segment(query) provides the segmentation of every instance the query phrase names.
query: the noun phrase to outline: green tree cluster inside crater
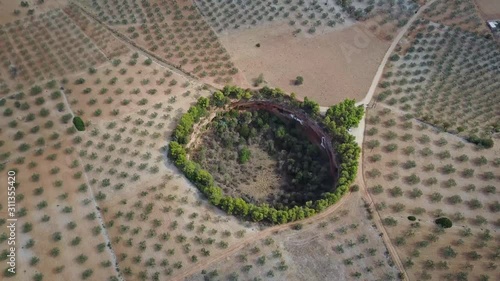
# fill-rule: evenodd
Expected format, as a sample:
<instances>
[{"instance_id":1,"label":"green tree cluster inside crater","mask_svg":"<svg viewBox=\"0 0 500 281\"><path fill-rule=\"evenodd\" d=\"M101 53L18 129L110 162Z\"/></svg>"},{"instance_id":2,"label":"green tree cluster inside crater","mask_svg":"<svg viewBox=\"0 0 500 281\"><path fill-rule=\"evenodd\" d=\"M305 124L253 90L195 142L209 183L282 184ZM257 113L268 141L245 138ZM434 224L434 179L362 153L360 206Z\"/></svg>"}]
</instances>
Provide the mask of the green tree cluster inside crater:
<instances>
[{"instance_id":1,"label":"green tree cluster inside crater","mask_svg":"<svg viewBox=\"0 0 500 281\"><path fill-rule=\"evenodd\" d=\"M347 100L330 108L325 116L319 115L319 104L306 98L302 101L296 100L293 94L289 96L278 89L264 88L258 91L252 91L230 86L226 86L222 91L217 91L209 98L201 98L180 119L168 147L168 155L174 163L205 195L211 203L231 214L255 221L267 221L273 223L285 223L305 218L323 210L336 202L348 192L357 172L360 149L353 136L348 133L349 128L357 125L363 116L364 110L362 106L356 107L353 100ZM321 146L328 146L331 153L328 158L317 144L311 143L292 119L284 119L264 110L243 111L231 110L231 106L240 101L260 102L265 101L307 115L306 121L321 127L329 136L321 139ZM333 160L338 171L336 181L328 171ZM207 124L203 123L214 112L218 116ZM264 186L263 192L247 191L260 186ZM196 139L191 143L195 125L197 125L195 135L202 140ZM266 182L267 186L258 184L259 180ZM251 177L244 177L245 170ZM267 181L262 175L268 175ZM247 192L243 192L246 184Z\"/></svg>"},{"instance_id":2,"label":"green tree cluster inside crater","mask_svg":"<svg viewBox=\"0 0 500 281\"><path fill-rule=\"evenodd\" d=\"M220 114L211 121L209 128L202 136L197 148L190 153L192 160L198 163L212 175L216 184L222 188L225 194L234 197L239 197L252 204L266 203L278 209L300 205L319 199L322 193L334 189L334 179L330 172L328 156L318 146L310 142L300 124L294 120L285 120L263 110L240 111L232 110Z\"/></svg>"}]
</instances>

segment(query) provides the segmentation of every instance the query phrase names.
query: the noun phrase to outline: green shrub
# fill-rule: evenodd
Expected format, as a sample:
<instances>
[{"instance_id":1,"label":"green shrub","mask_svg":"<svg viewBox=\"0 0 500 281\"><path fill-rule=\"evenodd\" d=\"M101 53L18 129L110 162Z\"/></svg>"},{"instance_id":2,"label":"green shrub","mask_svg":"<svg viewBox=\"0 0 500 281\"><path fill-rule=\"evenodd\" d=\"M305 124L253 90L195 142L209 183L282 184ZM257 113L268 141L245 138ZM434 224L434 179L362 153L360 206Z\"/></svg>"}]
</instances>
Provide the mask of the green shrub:
<instances>
[{"instance_id":1,"label":"green shrub","mask_svg":"<svg viewBox=\"0 0 500 281\"><path fill-rule=\"evenodd\" d=\"M40 86L35 86L31 88L30 91L30 95L33 96L40 94L43 90Z\"/></svg>"},{"instance_id":2,"label":"green shrub","mask_svg":"<svg viewBox=\"0 0 500 281\"><path fill-rule=\"evenodd\" d=\"M238 160L238 162L241 164L248 162L251 156L251 152L250 151L246 146L239 151Z\"/></svg>"},{"instance_id":3,"label":"green shrub","mask_svg":"<svg viewBox=\"0 0 500 281\"><path fill-rule=\"evenodd\" d=\"M301 76L297 76L294 82L296 86L297 85L302 85L304 80L305 79Z\"/></svg>"},{"instance_id":4,"label":"green shrub","mask_svg":"<svg viewBox=\"0 0 500 281\"><path fill-rule=\"evenodd\" d=\"M481 147L488 148L492 148L494 143L492 139L490 138L482 138L475 136L469 136L467 139L468 141L477 145Z\"/></svg>"},{"instance_id":5,"label":"green shrub","mask_svg":"<svg viewBox=\"0 0 500 281\"><path fill-rule=\"evenodd\" d=\"M390 59L392 61L398 61L400 58L400 56L396 54L395 54L391 56Z\"/></svg>"},{"instance_id":6,"label":"green shrub","mask_svg":"<svg viewBox=\"0 0 500 281\"><path fill-rule=\"evenodd\" d=\"M444 228L451 228L452 226L452 221L449 219L445 217L443 217L436 219L435 222L438 225Z\"/></svg>"},{"instance_id":7,"label":"green shrub","mask_svg":"<svg viewBox=\"0 0 500 281\"><path fill-rule=\"evenodd\" d=\"M85 125L83 121L80 117L76 116L73 119L73 123L77 130L80 131L85 131Z\"/></svg>"},{"instance_id":8,"label":"green shrub","mask_svg":"<svg viewBox=\"0 0 500 281\"><path fill-rule=\"evenodd\" d=\"M357 106L355 104L355 99L346 99L340 103L335 105L331 107L327 110L326 115L329 118L326 120L330 120L336 123L337 126L342 126L346 128L357 127L364 114L364 109L363 105Z\"/></svg>"},{"instance_id":9,"label":"green shrub","mask_svg":"<svg viewBox=\"0 0 500 281\"><path fill-rule=\"evenodd\" d=\"M409 219L407 220L414 221L416 220L416 217L414 216L408 216L407 218Z\"/></svg>"}]
</instances>

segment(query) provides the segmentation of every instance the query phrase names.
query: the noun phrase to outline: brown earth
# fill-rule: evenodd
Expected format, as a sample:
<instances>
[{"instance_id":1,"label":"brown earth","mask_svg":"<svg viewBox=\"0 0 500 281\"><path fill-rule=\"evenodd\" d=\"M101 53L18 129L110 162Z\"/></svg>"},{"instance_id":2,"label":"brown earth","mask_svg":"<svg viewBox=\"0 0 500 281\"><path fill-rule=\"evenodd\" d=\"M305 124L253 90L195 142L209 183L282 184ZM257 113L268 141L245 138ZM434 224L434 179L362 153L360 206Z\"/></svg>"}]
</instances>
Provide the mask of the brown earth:
<instances>
[{"instance_id":1,"label":"brown earth","mask_svg":"<svg viewBox=\"0 0 500 281\"><path fill-rule=\"evenodd\" d=\"M289 226L297 223L269 228L257 234L249 241L236 251L214 258L214 262L205 264L198 270L192 270L195 274L186 279L191 281L203 280L203 275L199 272L204 268L208 273L217 269L220 277L224 278L235 272L244 280L251 280L250 277L259 277L265 280L353 280L356 271L362 274L361 280L389 280L391 276L396 277L398 272L390 257L386 253L386 249L378 230L367 217L362 198L362 193L352 193L330 208L337 210L332 214L329 209L314 217L298 223L302 225L301 231L292 230ZM258 257L266 256L265 264L258 264ZM242 269L246 265L253 265L249 272L245 273ZM283 272L278 269L283 262L288 268ZM367 253L370 248L375 250L373 256ZM344 264L349 258L353 261L352 265ZM363 242L359 242L362 236L367 239ZM344 249L340 252L336 246L340 246ZM275 272L273 276L269 276L269 271ZM243 257L248 260L243 261Z\"/></svg>"},{"instance_id":2,"label":"brown earth","mask_svg":"<svg viewBox=\"0 0 500 281\"><path fill-rule=\"evenodd\" d=\"M21 7L20 3L21 1L4 0L0 0L0 25L3 24L27 17L27 13L29 9L34 9L34 15L42 14L47 12L51 10L57 9L63 7L67 4L67 0L45 0L43 4L38 4L38 0L28 0L29 7ZM19 10L20 14L15 16L14 12L15 10Z\"/></svg>"},{"instance_id":3,"label":"brown earth","mask_svg":"<svg viewBox=\"0 0 500 281\"><path fill-rule=\"evenodd\" d=\"M245 76L250 84L261 73L269 86L281 88L288 92L295 92L299 98L308 96L325 106L331 105L347 98L353 98L359 101L364 97L380 62L390 44L374 36L364 25L358 24L346 28L315 36L301 35L295 36L291 35L290 27L282 23L218 35L233 59L236 65ZM304 76L304 85L297 86L293 83L296 76ZM244 88L249 84L240 84ZM259 42L261 47L255 47Z\"/></svg>"},{"instance_id":4,"label":"brown earth","mask_svg":"<svg viewBox=\"0 0 500 281\"><path fill-rule=\"evenodd\" d=\"M27 209L27 216L18 216L16 241L17 253L17 272L16 277L7 280L32 280L34 273L42 272L46 280L69 280L75 277L80 277L83 271L89 268L93 270L92 280L104 280L116 274L114 267L102 267L99 263L112 259L109 249L105 248L103 252L99 253L96 248L98 244L107 242L102 232L97 235L91 234L94 227L101 228L98 219L89 220L84 217L88 214L96 211L94 204L83 204L82 202L92 198L89 192L76 192L77 188L86 181L84 177L76 178L75 174L83 172L82 164L76 167L71 165L73 161L78 160L78 156L75 151L70 155L63 153L62 148L58 149L47 147L42 155L36 156L31 153L25 156L24 164L6 163L6 169L0 174L0 181L7 183L7 170L17 169L16 181L20 185L17 189L17 195L24 195L24 199L17 199L17 210ZM76 263L75 258L81 254L85 254L89 259L82 264ZM33 230L27 233L22 232L22 226L26 223L33 224ZM56 247L60 249L60 253L56 258L49 255L50 250ZM81 237L81 243L72 247L70 243L76 237ZM6 203L0 213L0 218L7 218ZM24 247L30 238L35 241L34 247L28 248ZM63 235L60 241L54 240L52 234L59 232ZM41 260L35 265L30 266L30 261L33 257L37 257ZM75 229L69 230L67 224L74 221L77 225ZM46 160L47 156L53 154L58 155L55 161ZM69 206L73 209L72 213L63 213L62 209ZM0 243L0 251L4 251L7 247L7 242ZM38 187L43 187L44 191L40 195L34 192ZM60 266L65 266L61 273L56 273L55 269ZM41 222L43 215L51 217L49 221ZM56 175L50 170L56 167L61 169ZM40 174L40 179L35 181L31 178L35 174ZM39 165L33 168L28 167L31 161ZM48 205L44 208L37 207L43 201ZM55 181L63 181L61 186L54 186ZM70 147L69 141L64 141L63 147ZM6 265L2 264L2 280ZM5 225L3 225L2 232L6 231Z\"/></svg>"},{"instance_id":5,"label":"brown earth","mask_svg":"<svg viewBox=\"0 0 500 281\"><path fill-rule=\"evenodd\" d=\"M485 20L492 20L492 19L496 20L500 20L500 1L496 0L475 0L476 3L480 11L480 12Z\"/></svg>"}]
</instances>

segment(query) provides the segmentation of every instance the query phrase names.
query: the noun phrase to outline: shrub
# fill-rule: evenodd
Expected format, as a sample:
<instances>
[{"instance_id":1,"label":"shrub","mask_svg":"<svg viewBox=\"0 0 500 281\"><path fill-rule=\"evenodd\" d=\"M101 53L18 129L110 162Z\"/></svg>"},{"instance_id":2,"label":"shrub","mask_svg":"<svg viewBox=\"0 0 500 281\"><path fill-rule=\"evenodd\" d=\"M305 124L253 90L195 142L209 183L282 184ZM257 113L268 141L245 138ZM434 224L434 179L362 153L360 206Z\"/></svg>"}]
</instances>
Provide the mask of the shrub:
<instances>
[{"instance_id":1,"label":"shrub","mask_svg":"<svg viewBox=\"0 0 500 281\"><path fill-rule=\"evenodd\" d=\"M297 85L302 85L304 80L302 76L297 76L294 82L296 86Z\"/></svg>"},{"instance_id":2,"label":"shrub","mask_svg":"<svg viewBox=\"0 0 500 281\"><path fill-rule=\"evenodd\" d=\"M73 123L77 130L80 131L85 131L85 125L83 121L80 117L76 116L73 119Z\"/></svg>"},{"instance_id":3,"label":"shrub","mask_svg":"<svg viewBox=\"0 0 500 281\"><path fill-rule=\"evenodd\" d=\"M398 61L400 58L400 56L396 54L395 54L391 56L390 59L392 61Z\"/></svg>"},{"instance_id":4,"label":"shrub","mask_svg":"<svg viewBox=\"0 0 500 281\"><path fill-rule=\"evenodd\" d=\"M445 258L452 258L456 257L457 254L451 246L448 246L442 249L442 253Z\"/></svg>"},{"instance_id":5,"label":"shrub","mask_svg":"<svg viewBox=\"0 0 500 281\"><path fill-rule=\"evenodd\" d=\"M254 79L254 86L256 87L265 82L263 74L261 72L258 77Z\"/></svg>"},{"instance_id":6,"label":"shrub","mask_svg":"<svg viewBox=\"0 0 500 281\"><path fill-rule=\"evenodd\" d=\"M443 196L438 192L435 192L431 194L430 197L431 202L440 202L442 200Z\"/></svg>"},{"instance_id":7,"label":"shrub","mask_svg":"<svg viewBox=\"0 0 500 281\"><path fill-rule=\"evenodd\" d=\"M243 164L249 161L251 154L250 150L246 147L243 147L239 152L238 158L238 162L241 164Z\"/></svg>"},{"instance_id":8,"label":"shrub","mask_svg":"<svg viewBox=\"0 0 500 281\"><path fill-rule=\"evenodd\" d=\"M40 86L35 86L31 88L30 91L30 95L33 96L40 94L43 90Z\"/></svg>"},{"instance_id":9,"label":"shrub","mask_svg":"<svg viewBox=\"0 0 500 281\"><path fill-rule=\"evenodd\" d=\"M357 127L364 114L364 109L363 105L357 106L355 104L355 99L346 99L346 100L329 108L326 113L326 121L328 124L328 120L335 122L337 126L342 126L346 128Z\"/></svg>"},{"instance_id":10,"label":"shrub","mask_svg":"<svg viewBox=\"0 0 500 281\"><path fill-rule=\"evenodd\" d=\"M371 188L371 192L376 195L381 194L383 191L383 187L381 185L377 185Z\"/></svg>"},{"instance_id":11,"label":"shrub","mask_svg":"<svg viewBox=\"0 0 500 281\"><path fill-rule=\"evenodd\" d=\"M460 203L462 203L463 200L462 199L460 196L461 195L454 195L452 196L447 198L447 199L449 203L454 205Z\"/></svg>"},{"instance_id":12,"label":"shrub","mask_svg":"<svg viewBox=\"0 0 500 281\"><path fill-rule=\"evenodd\" d=\"M489 205L489 208L491 212L495 213L500 211L500 205L499 201L495 201Z\"/></svg>"},{"instance_id":13,"label":"shrub","mask_svg":"<svg viewBox=\"0 0 500 281\"><path fill-rule=\"evenodd\" d=\"M392 217L388 217L384 218L382 222L383 222L384 225L391 226L396 226L397 224L397 220Z\"/></svg>"},{"instance_id":14,"label":"shrub","mask_svg":"<svg viewBox=\"0 0 500 281\"><path fill-rule=\"evenodd\" d=\"M418 184L420 182L420 178L416 175L415 174L411 174L411 175L406 177L405 180L408 184L413 185Z\"/></svg>"},{"instance_id":15,"label":"shrub","mask_svg":"<svg viewBox=\"0 0 500 281\"><path fill-rule=\"evenodd\" d=\"M436 219L435 222L438 225L444 228L451 228L452 226L452 222L449 218L443 217Z\"/></svg>"},{"instance_id":16,"label":"shrub","mask_svg":"<svg viewBox=\"0 0 500 281\"><path fill-rule=\"evenodd\" d=\"M416 220L416 217L414 216L408 216L407 218L409 219L407 220L414 221Z\"/></svg>"},{"instance_id":17,"label":"shrub","mask_svg":"<svg viewBox=\"0 0 500 281\"><path fill-rule=\"evenodd\" d=\"M494 143L492 139L490 138L482 138L475 136L469 136L466 140L477 145L484 148L492 148Z\"/></svg>"},{"instance_id":18,"label":"shrub","mask_svg":"<svg viewBox=\"0 0 500 281\"><path fill-rule=\"evenodd\" d=\"M403 193L401 188L398 186L393 187L395 188L389 189L389 194L390 192L391 196L396 197L402 196Z\"/></svg>"},{"instance_id":19,"label":"shrub","mask_svg":"<svg viewBox=\"0 0 500 281\"><path fill-rule=\"evenodd\" d=\"M75 84L78 85L85 83L85 79L81 78L77 78L79 79L75 80Z\"/></svg>"},{"instance_id":20,"label":"shrub","mask_svg":"<svg viewBox=\"0 0 500 281\"><path fill-rule=\"evenodd\" d=\"M413 199L421 197L423 193L419 188L414 188L409 192L410 198L412 198Z\"/></svg>"}]
</instances>

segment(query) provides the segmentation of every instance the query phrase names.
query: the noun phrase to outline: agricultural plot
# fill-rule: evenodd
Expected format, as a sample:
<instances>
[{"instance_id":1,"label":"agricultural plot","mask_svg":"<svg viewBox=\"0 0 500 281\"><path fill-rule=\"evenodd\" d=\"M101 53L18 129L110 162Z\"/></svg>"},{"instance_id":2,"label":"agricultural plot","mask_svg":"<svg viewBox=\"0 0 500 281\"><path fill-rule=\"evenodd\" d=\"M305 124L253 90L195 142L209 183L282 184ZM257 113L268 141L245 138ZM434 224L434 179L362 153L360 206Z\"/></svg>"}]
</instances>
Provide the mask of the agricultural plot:
<instances>
[{"instance_id":1,"label":"agricultural plot","mask_svg":"<svg viewBox=\"0 0 500 281\"><path fill-rule=\"evenodd\" d=\"M104 280L117 275L115 268L115 262L108 246L108 242L103 234L102 222L97 219L93 220L86 219L86 214L97 212L96 207L93 203L93 196L89 190L78 156L74 150L51 146L36 152L17 157L14 161L2 165L2 173L6 174L8 170L17 169L16 181L20 184L17 188L17 216L19 220L17 235L17 262L21 267L14 279L27 280L42 278L49 280L68 280L76 277L83 280ZM7 234L6 221L2 219L1 243L0 249L2 261L5 261L8 247L6 242ZM2 218L7 217L7 210L5 204L1 211ZM3 262L1 275L3 279L6 266ZM63 147L70 147L70 141L63 141Z\"/></svg>"},{"instance_id":2,"label":"agricultural plot","mask_svg":"<svg viewBox=\"0 0 500 281\"><path fill-rule=\"evenodd\" d=\"M123 189L131 188L145 184L154 177L163 175L167 170L165 163L163 146L165 146L165 139L169 136L168 132L172 129L171 122L178 117L179 109L175 110L171 104L161 102L117 119L104 122L95 122L87 128L88 134L81 140L82 148L79 152L84 162L86 171L91 179L91 184L96 186L104 200L107 195L119 196L115 193L123 193Z\"/></svg>"},{"instance_id":3,"label":"agricultural plot","mask_svg":"<svg viewBox=\"0 0 500 281\"><path fill-rule=\"evenodd\" d=\"M377 105L375 109L368 109L366 132L365 130L363 169L368 191L374 201L375 208L380 215L383 223L404 264L406 272L411 280L489 280L495 280L499 278L497 267L500 250L496 231L499 225L498 214L500 207L497 186L499 177L500 156L497 151L481 150L457 137L440 131L399 112ZM447 229L437 226L434 220L440 217L446 217L452 220L453 226Z\"/></svg>"},{"instance_id":4,"label":"agricultural plot","mask_svg":"<svg viewBox=\"0 0 500 281\"><path fill-rule=\"evenodd\" d=\"M434 125L445 131L465 137L476 136L483 138L491 138L493 133L499 132L500 111L496 105L500 100L500 77L498 69L500 62L500 53L494 41L475 34L421 20L413 26L408 36L411 43L402 45L396 53L392 55L390 65L386 69L382 80L379 85L378 94L374 99L388 105L413 114L416 118Z\"/></svg>"},{"instance_id":5,"label":"agricultural plot","mask_svg":"<svg viewBox=\"0 0 500 281\"><path fill-rule=\"evenodd\" d=\"M45 277L49 280L67 280L76 276L83 279L94 278L103 280L116 275L113 259L99 220L84 220L84 214L97 211L93 201L93 197L83 172L82 163L71 140L79 137L71 122L71 115L60 92L50 87L46 89L39 87L33 87L28 94L16 94L0 99L2 114L0 121L0 171L5 176L9 170L16 170L17 227L17 263L24 269L17 272L17 278L24 280L41 280ZM0 208L2 231L0 231L0 249L2 261L7 260L7 207L3 201ZM2 262L2 277L6 276L6 263ZM2 180L6 181L6 177L2 176Z\"/></svg>"},{"instance_id":6,"label":"agricultural plot","mask_svg":"<svg viewBox=\"0 0 500 281\"><path fill-rule=\"evenodd\" d=\"M437 0L429 7L424 11L423 18L441 24L454 28L458 28L483 35L490 33L484 22L479 15L478 11L474 2L474 0L455 0L449 1L441 0Z\"/></svg>"},{"instance_id":7,"label":"agricultural plot","mask_svg":"<svg viewBox=\"0 0 500 281\"><path fill-rule=\"evenodd\" d=\"M499 17L497 0L438 0L415 16L423 0L269 0L265 1L137 0L38 0L16 1L0 0L0 186L5 185L7 172L16 171L17 276L7 273L9 229L7 201L0 202L0 280L192 280L404 280L500 280L498 269L500 256L499 215L500 153L497 142L500 123L500 52L481 18ZM247 99L253 95L237 87L225 87L220 93L212 86L235 84L242 88L278 87L284 90L264 88L255 99L269 98L276 105L294 106L293 113L309 112L319 118L319 105L309 99L302 103L283 94L295 92L300 101L306 96L329 106L347 98L363 100L388 47L412 17L416 17L386 66L365 120L362 167L358 169L358 149L348 129L362 117L362 107L330 109L321 126L335 136L333 143L341 169L327 169L334 160L327 142L328 157L321 158L321 148L301 139L304 133L283 107L265 108L284 118L280 122L262 111L244 111L260 107L238 107L241 114L223 113L231 99ZM437 227L436 218L450 218L451 228ZM353 186L354 171L359 171Z\"/></svg>"},{"instance_id":8,"label":"agricultural plot","mask_svg":"<svg viewBox=\"0 0 500 281\"><path fill-rule=\"evenodd\" d=\"M0 160L2 163L15 161L16 156L22 157L33 153L38 154L39 153L43 154L43 148L52 146L61 147L61 141L66 134L73 135L75 132L72 127L71 120L71 115L68 110L61 92L57 90L55 81L51 81L43 88L39 86L35 86L30 89L28 93L21 92L4 97L0 99L0 110L1 114L0 123Z\"/></svg>"},{"instance_id":9,"label":"agricultural plot","mask_svg":"<svg viewBox=\"0 0 500 281\"><path fill-rule=\"evenodd\" d=\"M176 67L205 81L221 85L240 80L237 76L238 70L231 61L229 55L209 26L199 14L190 1L157 1L153 3L131 0L124 3L110 2L103 4L96 1L87 1L85 8L90 11L103 22L111 24L111 28L141 48L149 51Z\"/></svg>"},{"instance_id":10,"label":"agricultural plot","mask_svg":"<svg viewBox=\"0 0 500 281\"><path fill-rule=\"evenodd\" d=\"M66 14L75 22L85 34L85 35L89 37L106 56L109 60L110 59L120 56L129 52L129 48L125 44L114 37L112 33L108 31L105 27L99 24L92 19L84 15L81 11L75 4L71 4L63 9Z\"/></svg>"},{"instance_id":11,"label":"agricultural plot","mask_svg":"<svg viewBox=\"0 0 500 281\"><path fill-rule=\"evenodd\" d=\"M484 20L490 20L499 19L500 17L500 4L498 1L492 0L475 0L475 1L478 6L479 10L482 15Z\"/></svg>"},{"instance_id":12,"label":"agricultural plot","mask_svg":"<svg viewBox=\"0 0 500 281\"><path fill-rule=\"evenodd\" d=\"M158 176L141 185L141 188L127 187L127 195L111 197L102 204L106 223L109 228L110 238L118 259L124 278L134 280L170 280L178 278L198 265L207 262L213 257L219 255L234 243L254 233L252 229L241 225L236 219L226 217L196 194L195 189L189 188L189 183L184 179L165 174L166 178Z\"/></svg>"},{"instance_id":13,"label":"agricultural plot","mask_svg":"<svg viewBox=\"0 0 500 281\"><path fill-rule=\"evenodd\" d=\"M217 32L229 31L277 22L287 22L293 29L294 34L305 32L311 34L322 33L338 26L344 26L352 24L356 20L365 20L383 14L379 24L383 25L391 21L399 22L401 27L419 5L411 1L401 1L390 3L370 1L306 1L302 0L272 1L234 1L229 4L221 0L201 1L195 0L198 9Z\"/></svg>"},{"instance_id":14,"label":"agricultural plot","mask_svg":"<svg viewBox=\"0 0 500 281\"><path fill-rule=\"evenodd\" d=\"M62 10L53 10L35 17L7 23L0 27L0 94L4 95L11 91L22 90L25 85L31 85L38 81L50 80L68 73L73 73L101 63L106 61L106 57L98 48Z\"/></svg>"},{"instance_id":15,"label":"agricultural plot","mask_svg":"<svg viewBox=\"0 0 500 281\"><path fill-rule=\"evenodd\" d=\"M371 224L371 214L366 212L366 206L359 193L352 193L343 207L336 212L313 222L298 223L254 240L236 253L212 265L206 267L187 279L191 281L200 280L327 280L334 276L336 280L397 280L398 272L388 254L377 229Z\"/></svg>"},{"instance_id":16,"label":"agricultural plot","mask_svg":"<svg viewBox=\"0 0 500 281\"><path fill-rule=\"evenodd\" d=\"M359 23L345 29L332 31L320 36L315 36L311 38L300 36L295 37L287 34L288 26L276 24L271 28L264 26L246 29L221 35L221 40L228 50L238 68L250 83L254 87L261 73L264 82L258 85L267 85L280 88L288 92L294 92L301 99L307 96L316 100L323 106L328 106L339 102L346 98L362 99L370 85L378 66L390 44L374 35L369 29ZM296 76L302 76L304 80L303 84L295 85ZM255 46L260 43L260 47Z\"/></svg>"},{"instance_id":17,"label":"agricultural plot","mask_svg":"<svg viewBox=\"0 0 500 281\"><path fill-rule=\"evenodd\" d=\"M327 106L347 98L362 99L372 80L378 66L390 44L388 42L416 11L418 5L412 1L385 2L355 1L344 9L338 1L234 1L227 5L222 1L195 1L200 12L215 30L238 68L251 86L257 87L264 85L281 88L288 92L295 92L300 99L307 96L317 100L323 105ZM294 84L297 76L304 77L301 85ZM346 1L346 5L352 2Z\"/></svg>"},{"instance_id":18,"label":"agricultural plot","mask_svg":"<svg viewBox=\"0 0 500 281\"><path fill-rule=\"evenodd\" d=\"M191 99L203 89L201 83L187 78L160 65L144 55L134 52L134 53L116 58L111 61L96 68L89 68L84 74L77 74L67 77L64 90L75 113L87 120L100 120L115 119L141 109L146 110L156 103L163 103L164 107L175 102L182 97Z\"/></svg>"},{"instance_id":19,"label":"agricultural plot","mask_svg":"<svg viewBox=\"0 0 500 281\"><path fill-rule=\"evenodd\" d=\"M63 7L67 4L67 0L32 0L27 1L0 1L0 25L6 23L11 22L22 19L28 17L32 17L52 11Z\"/></svg>"}]
</instances>

